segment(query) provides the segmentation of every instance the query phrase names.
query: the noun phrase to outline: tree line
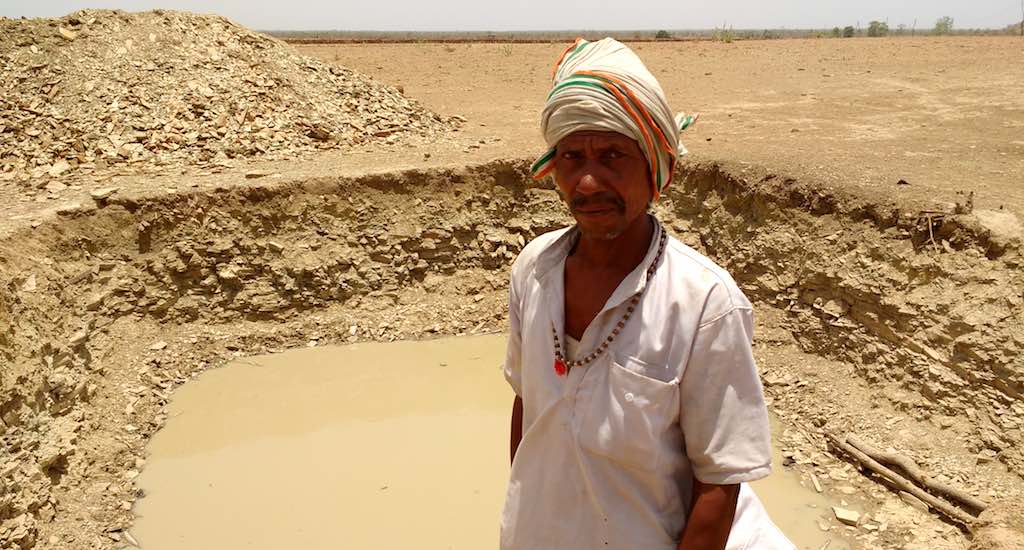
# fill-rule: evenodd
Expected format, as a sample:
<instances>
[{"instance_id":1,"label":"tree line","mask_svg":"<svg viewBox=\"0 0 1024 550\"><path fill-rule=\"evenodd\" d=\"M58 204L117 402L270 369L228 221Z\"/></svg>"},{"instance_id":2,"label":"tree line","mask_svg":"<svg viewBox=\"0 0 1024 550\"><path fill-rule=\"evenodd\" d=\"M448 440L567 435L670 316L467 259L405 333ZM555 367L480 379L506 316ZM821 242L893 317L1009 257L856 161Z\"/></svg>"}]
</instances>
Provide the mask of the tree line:
<instances>
[{"instance_id":1,"label":"tree line","mask_svg":"<svg viewBox=\"0 0 1024 550\"><path fill-rule=\"evenodd\" d=\"M874 20L870 21L866 29L862 30L859 23L855 26L848 26L841 28L837 26L832 29L832 36L838 38L850 38L855 36L882 37L893 34L898 35L914 34L918 33L936 35L967 34L1000 34L1004 32L1013 32L1018 25L1011 25L1003 30L983 30L973 29L959 30L954 28L954 19L949 16L939 17L931 29L917 30L916 23L908 29L906 24L898 24L895 30L890 29L887 21L880 21Z\"/></svg>"}]
</instances>

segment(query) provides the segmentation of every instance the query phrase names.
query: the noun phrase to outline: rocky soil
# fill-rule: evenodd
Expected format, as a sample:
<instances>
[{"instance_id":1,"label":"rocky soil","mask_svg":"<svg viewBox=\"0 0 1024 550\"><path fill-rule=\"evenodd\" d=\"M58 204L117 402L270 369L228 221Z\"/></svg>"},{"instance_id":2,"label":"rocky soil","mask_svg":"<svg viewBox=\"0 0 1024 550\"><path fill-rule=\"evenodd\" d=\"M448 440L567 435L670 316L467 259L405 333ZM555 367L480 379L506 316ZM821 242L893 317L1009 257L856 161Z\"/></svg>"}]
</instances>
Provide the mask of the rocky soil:
<instances>
[{"instance_id":1,"label":"rocky soil","mask_svg":"<svg viewBox=\"0 0 1024 550\"><path fill-rule=\"evenodd\" d=\"M306 151L368 144L442 140L458 123L429 111L397 90L342 66L328 64L300 54L279 40L254 32L221 17L160 10L141 13L85 9L60 19L0 20L0 54L5 68L0 77L0 181L16 181L29 190L58 192L79 179L100 177L111 171L162 169L181 164L216 166L235 158L258 157L285 158Z\"/></svg>"},{"instance_id":2,"label":"rocky soil","mask_svg":"<svg viewBox=\"0 0 1024 550\"><path fill-rule=\"evenodd\" d=\"M1019 241L1005 242L982 228L974 215L938 216L832 194L752 168L722 171L705 167L689 170L687 184L693 194L672 202L677 217L691 221L709 255L720 260L753 297L787 311L794 333L804 350L857 365L858 375L879 388L889 387L898 406L921 420L937 415L968 418L978 430L960 435L979 457L1004 461L1015 473L1024 474L1024 401L1024 356L1024 273Z\"/></svg>"}]
</instances>

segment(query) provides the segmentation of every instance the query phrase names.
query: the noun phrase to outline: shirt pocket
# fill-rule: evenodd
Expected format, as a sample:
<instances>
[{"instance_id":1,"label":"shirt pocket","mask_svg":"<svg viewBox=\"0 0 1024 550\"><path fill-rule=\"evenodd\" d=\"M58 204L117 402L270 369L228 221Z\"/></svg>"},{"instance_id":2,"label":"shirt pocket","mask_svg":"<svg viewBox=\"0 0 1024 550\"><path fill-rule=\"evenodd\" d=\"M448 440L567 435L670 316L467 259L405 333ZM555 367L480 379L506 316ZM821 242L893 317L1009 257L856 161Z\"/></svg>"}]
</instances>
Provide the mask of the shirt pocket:
<instances>
[{"instance_id":1,"label":"shirt pocket","mask_svg":"<svg viewBox=\"0 0 1024 550\"><path fill-rule=\"evenodd\" d=\"M642 374L650 365L633 358L618 358L612 357L604 377L595 377L596 386L581 422L578 440L582 448L592 453L602 456L622 465L639 469L653 471L659 468L663 459L661 448L662 441L675 418L675 404L678 391L678 384L662 381Z\"/></svg>"}]
</instances>

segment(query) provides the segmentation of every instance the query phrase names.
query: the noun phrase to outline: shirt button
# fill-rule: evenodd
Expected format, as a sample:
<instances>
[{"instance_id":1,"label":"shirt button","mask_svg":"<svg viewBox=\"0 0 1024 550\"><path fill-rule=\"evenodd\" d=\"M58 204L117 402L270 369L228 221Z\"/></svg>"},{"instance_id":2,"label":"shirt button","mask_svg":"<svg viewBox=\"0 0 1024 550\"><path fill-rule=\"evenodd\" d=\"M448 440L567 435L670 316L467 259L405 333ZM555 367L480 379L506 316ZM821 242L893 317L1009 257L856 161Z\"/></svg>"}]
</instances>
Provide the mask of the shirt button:
<instances>
[{"instance_id":1,"label":"shirt button","mask_svg":"<svg viewBox=\"0 0 1024 550\"><path fill-rule=\"evenodd\" d=\"M624 397L627 402L631 402L634 400L634 396L631 392L627 392Z\"/></svg>"}]
</instances>

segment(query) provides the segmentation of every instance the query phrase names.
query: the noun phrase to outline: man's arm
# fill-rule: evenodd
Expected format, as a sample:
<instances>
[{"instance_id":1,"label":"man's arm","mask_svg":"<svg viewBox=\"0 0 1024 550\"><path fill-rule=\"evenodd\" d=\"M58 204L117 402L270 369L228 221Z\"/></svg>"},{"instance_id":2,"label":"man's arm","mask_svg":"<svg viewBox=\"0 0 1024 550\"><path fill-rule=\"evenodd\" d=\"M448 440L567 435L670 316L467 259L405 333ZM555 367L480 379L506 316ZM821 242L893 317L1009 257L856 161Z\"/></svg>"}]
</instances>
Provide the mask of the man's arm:
<instances>
[{"instance_id":1,"label":"man's arm","mask_svg":"<svg viewBox=\"0 0 1024 550\"><path fill-rule=\"evenodd\" d=\"M739 484L725 485L705 484L694 478L691 509L678 550L724 550L733 524L739 491Z\"/></svg>"},{"instance_id":2,"label":"man's arm","mask_svg":"<svg viewBox=\"0 0 1024 550\"><path fill-rule=\"evenodd\" d=\"M522 437L522 427L523 405L521 397L516 396L513 404L511 418L510 443L510 461L514 462L515 455Z\"/></svg>"},{"instance_id":3,"label":"man's arm","mask_svg":"<svg viewBox=\"0 0 1024 550\"><path fill-rule=\"evenodd\" d=\"M698 328L689 360L680 385L680 421L685 441L685 449L694 473L690 513L679 549L687 550L724 549L734 518L740 483L762 478L770 473L771 446L767 411L752 351L753 317L748 306L736 306Z\"/></svg>"}]
</instances>

